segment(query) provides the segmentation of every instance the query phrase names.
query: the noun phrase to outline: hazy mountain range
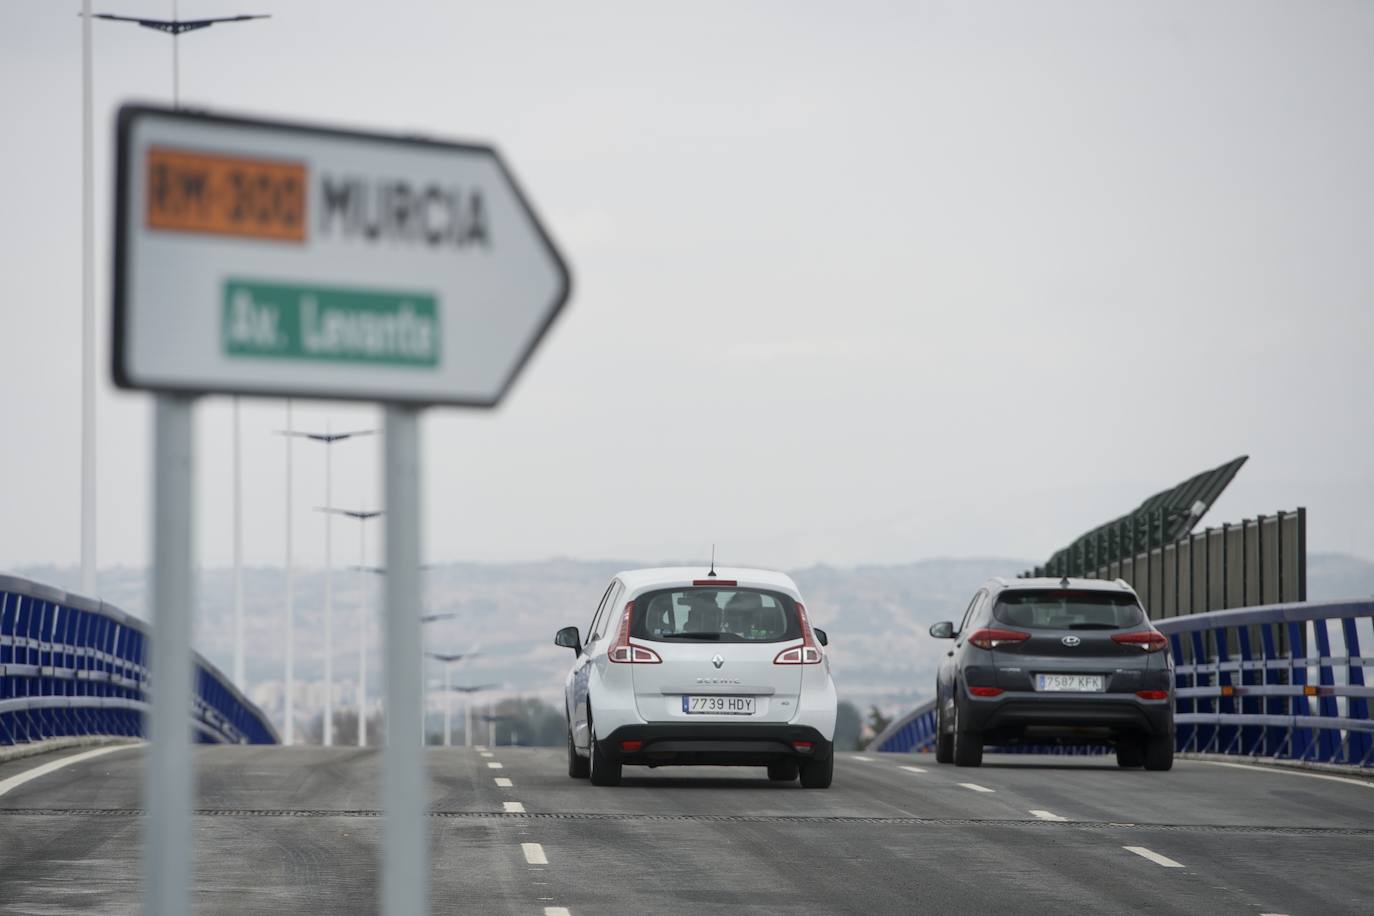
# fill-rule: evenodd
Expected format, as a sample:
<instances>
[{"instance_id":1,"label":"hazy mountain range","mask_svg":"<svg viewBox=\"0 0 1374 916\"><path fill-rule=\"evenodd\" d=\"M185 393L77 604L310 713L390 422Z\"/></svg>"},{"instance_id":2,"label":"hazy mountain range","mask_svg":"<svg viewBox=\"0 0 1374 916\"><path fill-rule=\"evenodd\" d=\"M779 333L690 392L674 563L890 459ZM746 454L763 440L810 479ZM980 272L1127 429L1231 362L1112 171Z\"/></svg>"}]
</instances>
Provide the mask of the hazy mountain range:
<instances>
[{"instance_id":1,"label":"hazy mountain range","mask_svg":"<svg viewBox=\"0 0 1374 916\"><path fill-rule=\"evenodd\" d=\"M822 565L791 571L807 599L814 622L829 631L835 676L843 698L863 707L874 704L889 712L902 712L930 693L940 648L925 632L933 621L958 617L978 585L993 574L1011 576L1031 565L1025 560L996 558L937 559L898 565L841 568ZM495 693L537 695L556 703L571 655L552 643L554 631L569 624L585 628L611 574L647 563L556 559L522 564L445 563L425 571L425 613L453 613L457 617L425 627L427 649L451 653L480 646L479 656L454 668L454 684L501 684ZM247 691L273 715L279 714L284 654L283 623L284 574L280 568L251 568L244 573ZM357 674L359 610L377 608L382 578L375 574L336 569L333 574L336 698L341 705L352 705ZM317 703L322 696L325 573L320 569L296 571L297 676ZM215 568L201 573L196 647L228 674L233 670L232 572ZM1313 600L1374 595L1374 562L1337 553L1309 556L1309 596ZM99 597L139 617L147 618L147 570L121 567L101 571ZM19 575L73 591L80 578L75 567L34 567L14 571ZM370 641L369 693L375 704L381 681L378 621L373 620ZM442 678L442 670L432 662L431 678Z\"/></svg>"}]
</instances>

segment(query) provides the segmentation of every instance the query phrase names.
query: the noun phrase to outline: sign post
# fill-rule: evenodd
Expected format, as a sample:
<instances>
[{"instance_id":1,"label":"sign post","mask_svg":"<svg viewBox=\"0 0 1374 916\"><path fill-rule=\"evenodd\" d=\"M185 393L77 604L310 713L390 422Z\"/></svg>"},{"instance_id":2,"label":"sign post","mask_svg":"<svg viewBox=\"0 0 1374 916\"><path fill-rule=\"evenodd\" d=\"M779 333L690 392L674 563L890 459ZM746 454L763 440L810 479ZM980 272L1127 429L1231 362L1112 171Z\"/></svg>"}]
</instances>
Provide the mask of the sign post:
<instances>
[{"instance_id":1,"label":"sign post","mask_svg":"<svg viewBox=\"0 0 1374 916\"><path fill-rule=\"evenodd\" d=\"M152 767L162 789L149 803L149 913L183 912L189 887L192 787L189 743L191 571L191 403L203 393L366 400L385 404L386 593L384 658L388 740L383 759L384 841L381 905L387 916L413 916L427 911L426 787L416 710L421 698L419 569L421 564L419 415L428 405L497 406L568 298L570 282L566 266L494 148L139 106L125 106L119 113L117 132L113 371L118 386L158 392L156 454Z\"/></svg>"}]
</instances>

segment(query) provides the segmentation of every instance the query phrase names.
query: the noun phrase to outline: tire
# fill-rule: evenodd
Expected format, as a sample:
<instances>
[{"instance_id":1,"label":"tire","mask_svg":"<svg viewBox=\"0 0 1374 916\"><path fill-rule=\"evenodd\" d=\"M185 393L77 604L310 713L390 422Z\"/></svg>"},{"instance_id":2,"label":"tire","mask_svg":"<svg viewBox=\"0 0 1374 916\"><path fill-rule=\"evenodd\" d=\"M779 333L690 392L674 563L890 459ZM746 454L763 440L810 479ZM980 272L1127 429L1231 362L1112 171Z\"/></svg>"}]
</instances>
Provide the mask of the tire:
<instances>
[{"instance_id":1,"label":"tire","mask_svg":"<svg viewBox=\"0 0 1374 916\"><path fill-rule=\"evenodd\" d=\"M593 785L607 787L616 786L620 784L622 776L622 765L620 761L610 759L593 733L590 738L589 778Z\"/></svg>"},{"instance_id":2,"label":"tire","mask_svg":"<svg viewBox=\"0 0 1374 916\"><path fill-rule=\"evenodd\" d=\"M1143 766L1145 762L1145 751L1143 742L1139 739L1132 737L1118 739L1116 746L1116 757L1118 766L1122 768L1137 768Z\"/></svg>"},{"instance_id":3,"label":"tire","mask_svg":"<svg viewBox=\"0 0 1374 916\"><path fill-rule=\"evenodd\" d=\"M577 754L570 731L568 737L568 776L575 779L583 779L588 778L590 771L590 760Z\"/></svg>"},{"instance_id":4,"label":"tire","mask_svg":"<svg viewBox=\"0 0 1374 916\"><path fill-rule=\"evenodd\" d=\"M983 735L979 732L962 730L959 711L959 704L957 698L954 704L954 720L952 758L955 765L961 767L977 767L981 765L983 754Z\"/></svg>"},{"instance_id":5,"label":"tire","mask_svg":"<svg viewBox=\"0 0 1374 916\"><path fill-rule=\"evenodd\" d=\"M832 752L823 760L805 760L797 762L802 787L809 789L826 789L831 786L833 778L834 753Z\"/></svg>"},{"instance_id":6,"label":"tire","mask_svg":"<svg viewBox=\"0 0 1374 916\"><path fill-rule=\"evenodd\" d=\"M767 773L769 780L775 782L788 782L795 781L799 774L799 767L796 760L781 760L767 765Z\"/></svg>"},{"instance_id":7,"label":"tire","mask_svg":"<svg viewBox=\"0 0 1374 916\"><path fill-rule=\"evenodd\" d=\"M1175 748L1174 735L1166 733L1161 735L1147 737L1144 746L1144 765L1146 770L1155 771L1167 771L1172 768Z\"/></svg>"},{"instance_id":8,"label":"tire","mask_svg":"<svg viewBox=\"0 0 1374 916\"><path fill-rule=\"evenodd\" d=\"M954 734L946 729L944 719L943 708L941 704L937 713L937 734L935 750L935 759L938 764L949 764L953 762L954 748Z\"/></svg>"}]
</instances>

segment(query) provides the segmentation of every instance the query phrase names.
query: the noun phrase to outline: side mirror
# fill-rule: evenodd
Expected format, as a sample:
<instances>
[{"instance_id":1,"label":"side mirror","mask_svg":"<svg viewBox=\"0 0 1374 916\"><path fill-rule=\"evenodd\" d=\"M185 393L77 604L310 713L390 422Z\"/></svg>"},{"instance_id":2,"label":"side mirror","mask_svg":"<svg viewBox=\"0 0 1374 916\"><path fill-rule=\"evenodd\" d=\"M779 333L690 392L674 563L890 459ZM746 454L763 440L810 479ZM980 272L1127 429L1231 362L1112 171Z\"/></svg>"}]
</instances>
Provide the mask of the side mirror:
<instances>
[{"instance_id":1,"label":"side mirror","mask_svg":"<svg viewBox=\"0 0 1374 916\"><path fill-rule=\"evenodd\" d=\"M813 631L815 634L817 639L822 646L828 646L828 635L823 629L812 627Z\"/></svg>"},{"instance_id":2,"label":"side mirror","mask_svg":"<svg viewBox=\"0 0 1374 916\"><path fill-rule=\"evenodd\" d=\"M573 649L577 655L581 654L582 646L578 629L574 626L569 626L561 629L556 633L555 640L555 644L562 647Z\"/></svg>"},{"instance_id":3,"label":"side mirror","mask_svg":"<svg viewBox=\"0 0 1374 916\"><path fill-rule=\"evenodd\" d=\"M954 624L950 621L942 621L932 625L929 629L929 632L932 637L940 639L951 639L955 637Z\"/></svg>"}]
</instances>

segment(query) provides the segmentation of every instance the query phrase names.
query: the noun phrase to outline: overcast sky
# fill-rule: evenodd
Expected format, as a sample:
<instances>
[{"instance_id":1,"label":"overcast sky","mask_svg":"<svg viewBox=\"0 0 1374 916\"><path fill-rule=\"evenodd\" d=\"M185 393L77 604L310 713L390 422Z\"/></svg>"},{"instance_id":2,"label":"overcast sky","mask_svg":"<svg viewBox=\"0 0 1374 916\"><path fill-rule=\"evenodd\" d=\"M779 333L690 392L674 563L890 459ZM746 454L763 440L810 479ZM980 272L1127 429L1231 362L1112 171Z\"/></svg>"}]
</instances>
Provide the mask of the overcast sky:
<instances>
[{"instance_id":1,"label":"overcast sky","mask_svg":"<svg viewBox=\"0 0 1374 916\"><path fill-rule=\"evenodd\" d=\"M1311 549L1374 555L1374 5L1367 2L482 3L181 0L182 16L270 11L272 20L220 26L181 38L183 103L228 111L497 143L572 265L575 296L501 410L432 410L424 425L426 554L433 560L533 560L547 557L704 558L715 541L723 560L782 566L895 562L937 555L1044 556L1155 491L1244 452L1253 458L1207 520L1216 523L1305 504ZM75 1L7 0L0 7L0 174L6 176L0 225L0 568L79 560L80 350L80 30ZM107 369L112 116L121 100L169 100L172 40L132 25L94 24L99 277L99 563L145 564L149 550L150 397L113 390ZM246 560L254 565L282 562L284 406L262 399L243 406ZM200 557L211 567L230 562L229 402L210 397L198 407ZM297 557L320 564L323 452L296 447ZM371 507L380 500L377 441L336 446L336 503ZM298 404L299 426L370 427L379 413L366 405ZM171 0L112 0L96 10L167 16ZM337 562L354 561L357 529L336 527Z\"/></svg>"}]
</instances>

